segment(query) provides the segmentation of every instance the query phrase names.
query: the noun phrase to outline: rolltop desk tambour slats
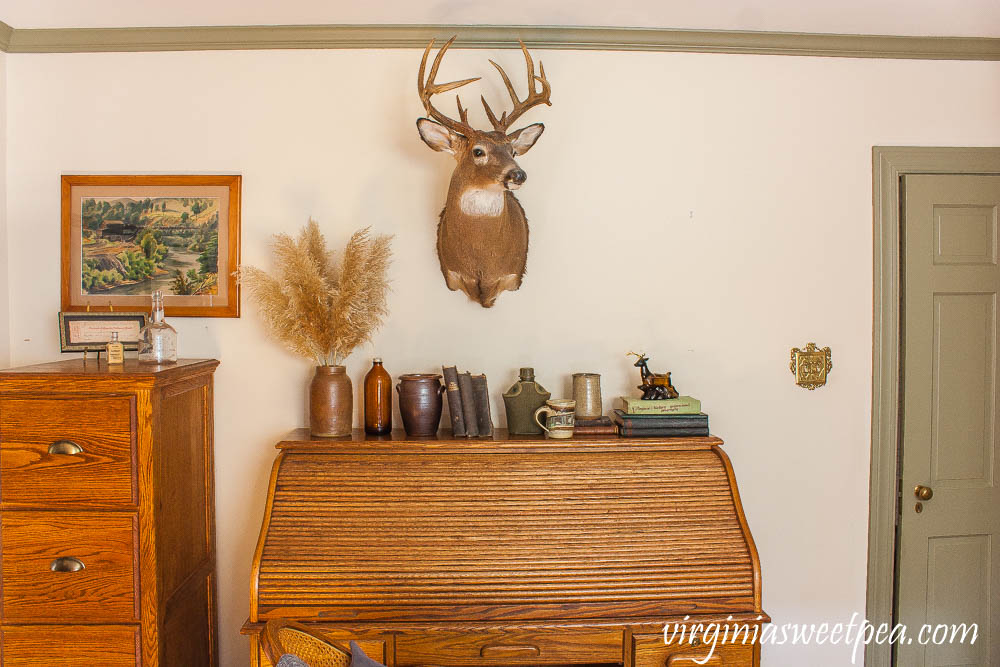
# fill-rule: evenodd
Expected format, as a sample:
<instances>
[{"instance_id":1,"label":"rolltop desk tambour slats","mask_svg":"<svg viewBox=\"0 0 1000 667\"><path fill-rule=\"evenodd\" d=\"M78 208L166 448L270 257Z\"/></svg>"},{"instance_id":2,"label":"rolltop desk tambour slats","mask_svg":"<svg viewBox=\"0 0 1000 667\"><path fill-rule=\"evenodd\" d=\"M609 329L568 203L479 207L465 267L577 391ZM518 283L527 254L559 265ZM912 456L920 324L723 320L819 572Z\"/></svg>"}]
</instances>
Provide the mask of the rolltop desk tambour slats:
<instances>
[{"instance_id":1,"label":"rolltop desk tambour slats","mask_svg":"<svg viewBox=\"0 0 1000 667\"><path fill-rule=\"evenodd\" d=\"M0 371L0 666L9 667L32 665L135 667L217 666L213 441L213 376L217 360L183 360L169 365L140 364L134 358L119 366L80 358Z\"/></svg>"},{"instance_id":2,"label":"rolltop desk tambour slats","mask_svg":"<svg viewBox=\"0 0 1000 667\"><path fill-rule=\"evenodd\" d=\"M593 436L561 441L497 434L491 439L455 439L443 433L434 439L410 439L402 434L314 440L302 429L279 443L252 572L250 617L243 631L251 637L251 664L270 667L257 641L264 622L275 617L305 622L334 641L358 640L368 653L395 667L419 665L514 665L615 664L638 667L689 665L692 647L664 646L663 624L690 617L689 623L732 620L753 625L762 622L760 564L740 503L732 468L717 438L626 439ZM711 664L746 667L760 663L758 646L727 646Z\"/></svg>"}]
</instances>

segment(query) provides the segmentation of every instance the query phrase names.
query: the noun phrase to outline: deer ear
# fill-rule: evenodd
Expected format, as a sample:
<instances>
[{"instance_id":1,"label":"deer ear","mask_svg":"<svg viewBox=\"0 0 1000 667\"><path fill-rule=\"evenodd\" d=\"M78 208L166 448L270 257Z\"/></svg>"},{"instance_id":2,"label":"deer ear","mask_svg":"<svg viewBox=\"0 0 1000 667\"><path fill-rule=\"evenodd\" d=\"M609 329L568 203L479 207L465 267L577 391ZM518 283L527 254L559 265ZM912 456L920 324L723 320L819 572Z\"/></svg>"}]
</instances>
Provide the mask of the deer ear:
<instances>
[{"instance_id":1,"label":"deer ear","mask_svg":"<svg viewBox=\"0 0 1000 667\"><path fill-rule=\"evenodd\" d=\"M436 151L448 153L454 155L457 150L460 137L441 124L425 118L420 118L417 122L418 131L423 141L431 148Z\"/></svg>"},{"instance_id":2,"label":"deer ear","mask_svg":"<svg viewBox=\"0 0 1000 667\"><path fill-rule=\"evenodd\" d=\"M544 130L544 125L540 123L536 123L525 127L509 135L514 154L518 156L526 153L533 146Z\"/></svg>"}]
</instances>

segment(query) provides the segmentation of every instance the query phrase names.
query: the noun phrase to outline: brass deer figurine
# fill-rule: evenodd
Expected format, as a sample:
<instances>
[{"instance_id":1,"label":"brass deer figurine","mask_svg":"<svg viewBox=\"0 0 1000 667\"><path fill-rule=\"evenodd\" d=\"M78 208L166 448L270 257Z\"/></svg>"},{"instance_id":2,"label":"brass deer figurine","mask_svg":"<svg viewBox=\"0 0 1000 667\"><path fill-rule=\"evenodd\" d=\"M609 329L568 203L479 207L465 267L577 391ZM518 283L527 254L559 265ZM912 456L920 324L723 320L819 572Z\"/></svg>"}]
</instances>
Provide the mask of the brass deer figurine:
<instances>
[{"instance_id":1,"label":"brass deer figurine","mask_svg":"<svg viewBox=\"0 0 1000 667\"><path fill-rule=\"evenodd\" d=\"M679 393L671 382L671 372L660 374L652 372L648 367L648 356L643 353L628 352L625 356L634 356L638 359L633 366L640 369L642 384L636 387L643 391L642 400L657 400L678 398Z\"/></svg>"},{"instance_id":2,"label":"brass deer figurine","mask_svg":"<svg viewBox=\"0 0 1000 667\"><path fill-rule=\"evenodd\" d=\"M480 77L440 84L435 81L443 56L454 41L454 36L437 52L426 79L425 74L428 57L434 43L432 39L423 54L418 73L418 90L428 118L420 118L416 123L422 140L432 149L453 155L457 163L452 176L446 201L437 227L437 247L442 273L449 289L462 291L485 308L492 308L498 295L505 290L514 291L520 287L526 267L529 231L526 216L513 191L523 185L527 176L514 159L533 147L545 128L537 122L509 133L508 128L529 109L540 104L550 105L551 88L540 62L538 75L531 57L522 41L521 46L527 66L528 92L524 100L519 99L508 76L501 66L490 60L499 72L513 104L513 109L497 118L484 98L480 98L493 131L478 131L469 124L467 111L456 94L459 121L448 117L432 106L431 97L477 81Z\"/></svg>"}]
</instances>

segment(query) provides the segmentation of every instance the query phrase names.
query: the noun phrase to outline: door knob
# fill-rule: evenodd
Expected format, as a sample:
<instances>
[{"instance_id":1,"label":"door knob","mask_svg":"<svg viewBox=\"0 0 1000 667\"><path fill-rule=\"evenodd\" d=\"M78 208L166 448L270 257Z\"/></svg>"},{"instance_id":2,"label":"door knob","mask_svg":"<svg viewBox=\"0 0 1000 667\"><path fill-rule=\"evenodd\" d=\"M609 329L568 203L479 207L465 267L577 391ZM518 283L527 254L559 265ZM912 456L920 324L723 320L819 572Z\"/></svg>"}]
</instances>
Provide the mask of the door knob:
<instances>
[{"instance_id":1,"label":"door knob","mask_svg":"<svg viewBox=\"0 0 1000 667\"><path fill-rule=\"evenodd\" d=\"M914 490L915 496L918 500L924 501L928 501L932 499L933 495L933 491L930 487L921 485L917 485Z\"/></svg>"}]
</instances>

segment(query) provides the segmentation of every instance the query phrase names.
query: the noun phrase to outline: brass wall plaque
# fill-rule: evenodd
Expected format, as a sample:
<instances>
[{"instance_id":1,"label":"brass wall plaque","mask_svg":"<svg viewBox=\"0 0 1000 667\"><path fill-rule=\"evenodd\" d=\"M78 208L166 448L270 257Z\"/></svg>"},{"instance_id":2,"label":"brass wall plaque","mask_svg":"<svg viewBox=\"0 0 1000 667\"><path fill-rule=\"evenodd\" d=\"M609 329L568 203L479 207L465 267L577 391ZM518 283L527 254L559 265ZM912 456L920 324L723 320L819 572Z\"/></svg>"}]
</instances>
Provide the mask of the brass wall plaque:
<instances>
[{"instance_id":1,"label":"brass wall plaque","mask_svg":"<svg viewBox=\"0 0 1000 667\"><path fill-rule=\"evenodd\" d=\"M825 385L828 373L832 370L831 349L827 347L819 349L814 342L809 342L804 350L797 348L791 350L790 370L796 379L796 384L807 389L812 390Z\"/></svg>"}]
</instances>

